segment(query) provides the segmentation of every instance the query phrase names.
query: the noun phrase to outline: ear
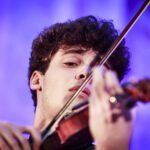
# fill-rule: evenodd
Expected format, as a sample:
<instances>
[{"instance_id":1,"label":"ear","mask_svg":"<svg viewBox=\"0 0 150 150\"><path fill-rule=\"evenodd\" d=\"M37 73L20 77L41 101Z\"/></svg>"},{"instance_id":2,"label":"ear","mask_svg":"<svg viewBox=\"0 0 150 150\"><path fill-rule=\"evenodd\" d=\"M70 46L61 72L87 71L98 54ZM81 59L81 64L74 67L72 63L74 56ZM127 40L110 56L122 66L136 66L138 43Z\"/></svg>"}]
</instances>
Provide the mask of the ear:
<instances>
[{"instance_id":1,"label":"ear","mask_svg":"<svg viewBox=\"0 0 150 150\"><path fill-rule=\"evenodd\" d=\"M33 90L42 90L43 81L43 77L42 73L38 71L34 71L31 76L30 79L30 88Z\"/></svg>"}]
</instances>

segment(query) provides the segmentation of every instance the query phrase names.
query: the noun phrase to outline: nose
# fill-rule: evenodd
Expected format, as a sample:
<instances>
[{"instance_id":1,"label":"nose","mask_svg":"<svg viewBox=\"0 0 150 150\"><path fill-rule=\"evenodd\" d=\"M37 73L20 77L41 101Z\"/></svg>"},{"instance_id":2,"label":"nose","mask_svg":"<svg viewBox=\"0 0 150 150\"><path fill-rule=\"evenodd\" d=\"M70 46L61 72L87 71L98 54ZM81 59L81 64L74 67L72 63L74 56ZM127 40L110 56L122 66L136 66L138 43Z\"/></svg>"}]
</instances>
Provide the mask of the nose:
<instances>
[{"instance_id":1,"label":"nose","mask_svg":"<svg viewBox=\"0 0 150 150\"><path fill-rule=\"evenodd\" d=\"M84 68L83 70L77 73L76 72L75 79L79 81L83 81L87 78L88 74L88 68ZM90 81L89 80L89 85L92 85L93 81L92 77Z\"/></svg>"},{"instance_id":2,"label":"nose","mask_svg":"<svg viewBox=\"0 0 150 150\"><path fill-rule=\"evenodd\" d=\"M83 72L80 72L75 75L75 79L78 80L82 80L86 79L87 75L86 71L81 71Z\"/></svg>"},{"instance_id":3,"label":"nose","mask_svg":"<svg viewBox=\"0 0 150 150\"><path fill-rule=\"evenodd\" d=\"M75 79L82 82L83 81L87 78L87 73L85 72L84 74L83 72L75 75ZM91 85L92 85L93 81L93 79L91 79L88 84Z\"/></svg>"},{"instance_id":4,"label":"nose","mask_svg":"<svg viewBox=\"0 0 150 150\"><path fill-rule=\"evenodd\" d=\"M81 73L81 74L76 75L75 78L78 80L85 79L86 77L86 75Z\"/></svg>"}]
</instances>

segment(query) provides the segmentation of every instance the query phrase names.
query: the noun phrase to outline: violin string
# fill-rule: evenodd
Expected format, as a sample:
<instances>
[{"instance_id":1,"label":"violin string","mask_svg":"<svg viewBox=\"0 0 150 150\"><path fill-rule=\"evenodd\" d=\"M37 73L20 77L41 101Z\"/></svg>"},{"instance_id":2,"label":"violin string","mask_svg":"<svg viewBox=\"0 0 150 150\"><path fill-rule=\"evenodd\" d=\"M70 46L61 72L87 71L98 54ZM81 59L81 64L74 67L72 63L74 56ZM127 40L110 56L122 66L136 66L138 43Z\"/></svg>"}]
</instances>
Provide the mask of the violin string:
<instances>
[{"instance_id":1,"label":"violin string","mask_svg":"<svg viewBox=\"0 0 150 150\"><path fill-rule=\"evenodd\" d=\"M42 133L42 141L43 141L47 138L52 127L57 121L61 119L61 118L65 113L66 111L69 107L74 101L76 98L81 92L89 82L92 78L92 68L97 65L101 66L105 64L105 63L113 53L116 49L119 44L120 44L123 39L133 26L150 4L150 0L146 0L139 10L136 14L128 24L122 32L114 42L110 48L109 48L107 52L104 56L98 64L98 62L100 58L98 53L94 59L91 63L88 69L87 76L87 77L83 83L82 83L80 87L74 94L66 103L53 119L50 123Z\"/></svg>"}]
</instances>

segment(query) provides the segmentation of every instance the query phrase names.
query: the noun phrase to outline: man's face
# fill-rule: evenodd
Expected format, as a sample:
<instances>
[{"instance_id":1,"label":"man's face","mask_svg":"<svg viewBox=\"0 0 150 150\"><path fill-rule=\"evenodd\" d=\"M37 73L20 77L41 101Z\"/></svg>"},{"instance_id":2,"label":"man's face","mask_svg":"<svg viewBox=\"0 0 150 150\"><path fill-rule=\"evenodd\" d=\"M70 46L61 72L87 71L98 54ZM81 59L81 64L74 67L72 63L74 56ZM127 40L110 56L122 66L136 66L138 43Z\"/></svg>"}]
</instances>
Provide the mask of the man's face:
<instances>
[{"instance_id":1,"label":"man's face","mask_svg":"<svg viewBox=\"0 0 150 150\"><path fill-rule=\"evenodd\" d=\"M95 56L95 52L91 49L87 49L82 47L76 46L72 47L66 48L65 49L61 48L58 51L53 57L47 70L44 76L43 75L42 102L42 103L36 107L42 107L45 113L45 117L49 119L49 120L53 118L68 100L77 90L86 77L87 71L88 66ZM90 83L89 83L80 95L75 99L76 103L82 102L83 101L88 100L88 99L90 95Z\"/></svg>"}]
</instances>

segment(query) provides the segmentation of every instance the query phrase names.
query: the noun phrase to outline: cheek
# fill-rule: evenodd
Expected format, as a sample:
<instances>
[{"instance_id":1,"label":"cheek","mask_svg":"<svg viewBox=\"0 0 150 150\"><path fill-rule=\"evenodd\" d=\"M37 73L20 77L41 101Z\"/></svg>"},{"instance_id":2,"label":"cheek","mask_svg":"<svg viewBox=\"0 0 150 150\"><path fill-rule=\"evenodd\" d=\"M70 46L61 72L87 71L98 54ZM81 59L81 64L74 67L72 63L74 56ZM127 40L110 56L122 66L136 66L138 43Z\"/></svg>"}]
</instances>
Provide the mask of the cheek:
<instances>
[{"instance_id":1,"label":"cheek","mask_svg":"<svg viewBox=\"0 0 150 150\"><path fill-rule=\"evenodd\" d=\"M63 98L64 98L69 88L70 81L72 77L71 78L70 74L63 72L58 72L54 75L55 74L49 74L49 75L45 77L44 83L43 92L44 99L48 100L47 101L47 102L52 103L61 103L63 102Z\"/></svg>"},{"instance_id":2,"label":"cheek","mask_svg":"<svg viewBox=\"0 0 150 150\"><path fill-rule=\"evenodd\" d=\"M51 70L45 74L45 76L43 86L44 86L43 90L44 100L45 98L49 101L54 101L55 97L59 102L63 101L63 99L68 92L68 90L73 84L74 80L75 70L68 69L55 67L55 69L51 68Z\"/></svg>"}]
</instances>

